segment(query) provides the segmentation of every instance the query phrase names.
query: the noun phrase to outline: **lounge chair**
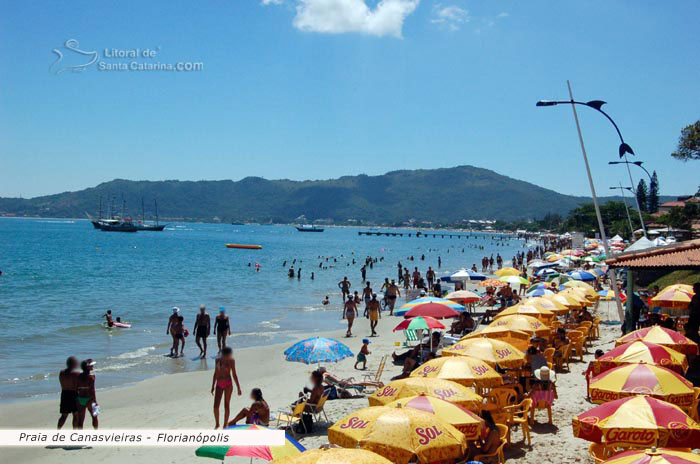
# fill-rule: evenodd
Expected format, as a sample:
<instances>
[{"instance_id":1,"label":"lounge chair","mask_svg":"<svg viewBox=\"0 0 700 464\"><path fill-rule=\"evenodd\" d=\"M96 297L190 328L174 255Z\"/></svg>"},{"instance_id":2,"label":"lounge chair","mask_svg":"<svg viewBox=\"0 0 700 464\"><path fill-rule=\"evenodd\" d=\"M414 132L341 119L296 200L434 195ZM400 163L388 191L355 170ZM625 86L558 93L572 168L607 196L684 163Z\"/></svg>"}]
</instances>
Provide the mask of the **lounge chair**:
<instances>
[{"instance_id":1,"label":"lounge chair","mask_svg":"<svg viewBox=\"0 0 700 464\"><path fill-rule=\"evenodd\" d=\"M307 407L308 411L307 412L311 413L314 417L315 422L319 422L322 414L327 424L329 421L324 408L325 403L329 396L329 393L324 393L320 399L317 404L307 403Z\"/></svg>"},{"instance_id":2,"label":"lounge chair","mask_svg":"<svg viewBox=\"0 0 700 464\"><path fill-rule=\"evenodd\" d=\"M296 437L295 425L300 423L305 433L309 433L302 419L302 416L308 403L305 400L294 405L287 411L279 411L277 418L277 428L289 429L291 434Z\"/></svg>"},{"instance_id":3,"label":"lounge chair","mask_svg":"<svg viewBox=\"0 0 700 464\"><path fill-rule=\"evenodd\" d=\"M380 388L384 385L381 381L381 376L382 376L386 361L388 357L386 354L380 360L377 370L374 374L363 374L364 383L365 382L373 385L366 385L368 386L372 386L376 388Z\"/></svg>"}]
</instances>

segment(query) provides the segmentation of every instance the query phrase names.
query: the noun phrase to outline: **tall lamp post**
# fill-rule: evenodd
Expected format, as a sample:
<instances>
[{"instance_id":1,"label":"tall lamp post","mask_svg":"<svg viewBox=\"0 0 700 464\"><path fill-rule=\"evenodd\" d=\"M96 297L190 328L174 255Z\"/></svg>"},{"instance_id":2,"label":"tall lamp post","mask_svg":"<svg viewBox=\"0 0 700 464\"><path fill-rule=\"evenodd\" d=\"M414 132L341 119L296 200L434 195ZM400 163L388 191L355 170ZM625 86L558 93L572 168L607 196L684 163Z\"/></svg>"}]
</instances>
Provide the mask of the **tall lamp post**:
<instances>
[{"instance_id":1,"label":"tall lamp post","mask_svg":"<svg viewBox=\"0 0 700 464\"><path fill-rule=\"evenodd\" d=\"M576 109L576 105L582 105L587 106L596 110L602 114L613 124L620 139L619 153L620 159L627 153L634 154L631 148L624 140L618 127L609 115L600 109L606 102L598 100L586 102L581 102L574 100L570 83L567 79L567 84L570 101L553 101L541 100L536 103L536 106L555 106L561 104L567 104L571 105L572 110L578 134L580 145L594 204L601 238L606 255L606 257L611 257L603 222L589 165L586 151ZM615 273L613 269L609 267L608 274L614 292L619 318L621 322L625 321L625 312L622 307Z\"/></svg>"},{"instance_id":2,"label":"tall lamp post","mask_svg":"<svg viewBox=\"0 0 700 464\"><path fill-rule=\"evenodd\" d=\"M650 182L652 182L652 176L647 169L643 166L644 162L642 161L611 161L607 163L610 165L614 165L625 164L629 166L630 164L639 167L645 172L648 177Z\"/></svg>"},{"instance_id":3,"label":"tall lamp post","mask_svg":"<svg viewBox=\"0 0 700 464\"><path fill-rule=\"evenodd\" d=\"M624 191L630 188L623 187L621 183L620 184L620 185L616 187L615 186L611 187L608 187L612 190L617 190L619 189L621 193L625 207L629 225L632 236L634 236L634 228L632 223L630 214L628 206L626 202Z\"/></svg>"}]
</instances>

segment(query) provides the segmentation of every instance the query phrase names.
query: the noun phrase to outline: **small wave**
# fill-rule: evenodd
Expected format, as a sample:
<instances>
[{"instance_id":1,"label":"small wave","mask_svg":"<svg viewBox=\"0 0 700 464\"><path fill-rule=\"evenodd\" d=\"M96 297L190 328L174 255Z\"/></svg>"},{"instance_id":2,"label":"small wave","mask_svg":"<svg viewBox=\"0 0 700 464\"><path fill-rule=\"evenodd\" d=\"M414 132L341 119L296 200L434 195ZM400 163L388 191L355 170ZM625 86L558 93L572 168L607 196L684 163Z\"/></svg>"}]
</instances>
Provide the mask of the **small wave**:
<instances>
[{"instance_id":1,"label":"small wave","mask_svg":"<svg viewBox=\"0 0 700 464\"><path fill-rule=\"evenodd\" d=\"M269 321L265 320L258 323L260 326L269 328L273 329L277 329L281 327L280 325L275 322L280 320L277 319L275 320L271 320Z\"/></svg>"},{"instance_id":2,"label":"small wave","mask_svg":"<svg viewBox=\"0 0 700 464\"><path fill-rule=\"evenodd\" d=\"M150 346L135 350L135 351L123 353L119 355L111 357L113 359L133 359L149 355L150 352L155 350L157 348L154 346Z\"/></svg>"},{"instance_id":3,"label":"small wave","mask_svg":"<svg viewBox=\"0 0 700 464\"><path fill-rule=\"evenodd\" d=\"M55 221L47 220L40 220L35 222L43 223L47 223L64 224L74 224L75 222L76 221L68 220L62 220L64 221L58 220L53 220Z\"/></svg>"}]
</instances>

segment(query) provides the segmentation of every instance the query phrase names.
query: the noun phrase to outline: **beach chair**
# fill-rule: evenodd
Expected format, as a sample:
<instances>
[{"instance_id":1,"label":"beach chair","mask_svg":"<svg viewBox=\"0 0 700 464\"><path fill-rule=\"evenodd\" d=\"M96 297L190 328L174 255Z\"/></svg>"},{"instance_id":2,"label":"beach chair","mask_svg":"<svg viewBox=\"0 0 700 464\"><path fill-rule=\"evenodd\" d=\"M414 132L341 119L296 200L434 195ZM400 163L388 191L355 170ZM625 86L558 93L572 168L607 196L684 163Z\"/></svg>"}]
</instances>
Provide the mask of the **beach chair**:
<instances>
[{"instance_id":1,"label":"beach chair","mask_svg":"<svg viewBox=\"0 0 700 464\"><path fill-rule=\"evenodd\" d=\"M534 425L535 419L535 414L537 410L546 409L548 414L548 423L551 424L553 423L552 414L552 409L550 404L546 401L540 400L532 403L530 420Z\"/></svg>"},{"instance_id":2,"label":"beach chair","mask_svg":"<svg viewBox=\"0 0 700 464\"><path fill-rule=\"evenodd\" d=\"M527 440L527 445L531 447L531 440L529 424L529 417L533 399L527 398L517 405L509 406L505 408L509 413L508 426L507 443L511 444L511 431L513 427L521 426L523 435L523 441Z\"/></svg>"},{"instance_id":3,"label":"beach chair","mask_svg":"<svg viewBox=\"0 0 700 464\"><path fill-rule=\"evenodd\" d=\"M585 340L583 332L576 330L572 330L567 333L567 336L570 341L570 349L575 351L581 362L583 362L583 357L585 350L584 346ZM571 356L571 350L569 355Z\"/></svg>"},{"instance_id":4,"label":"beach chair","mask_svg":"<svg viewBox=\"0 0 700 464\"><path fill-rule=\"evenodd\" d=\"M591 327L593 339L599 339L600 337L600 332L599 325L601 321L601 317L597 317L593 319L592 327Z\"/></svg>"},{"instance_id":5,"label":"beach chair","mask_svg":"<svg viewBox=\"0 0 700 464\"><path fill-rule=\"evenodd\" d=\"M563 371L565 363L567 371L570 370L569 365L569 361L571 344L567 344L560 347L558 351L561 355L554 358L554 362L556 370Z\"/></svg>"},{"instance_id":6,"label":"beach chair","mask_svg":"<svg viewBox=\"0 0 700 464\"><path fill-rule=\"evenodd\" d=\"M553 364L554 362L554 355L556 351L556 349L552 347L548 348L546 348L543 353L543 355L548 363L549 364Z\"/></svg>"},{"instance_id":7,"label":"beach chair","mask_svg":"<svg viewBox=\"0 0 700 464\"><path fill-rule=\"evenodd\" d=\"M309 433L305 425L302 420L302 416L306 408L307 403L306 401L302 401L293 406L289 411L279 411L277 418L277 428L288 429L293 436L297 437L295 426L300 423L305 433Z\"/></svg>"},{"instance_id":8,"label":"beach chair","mask_svg":"<svg viewBox=\"0 0 700 464\"><path fill-rule=\"evenodd\" d=\"M504 408L515 405L517 402L517 392L512 388L502 387L492 388L487 397L487 402L497 405L500 408Z\"/></svg>"},{"instance_id":9,"label":"beach chair","mask_svg":"<svg viewBox=\"0 0 700 464\"><path fill-rule=\"evenodd\" d=\"M329 393L324 393L320 399L317 404L307 403L308 412L312 414L315 422L319 422L322 414L327 424L329 421L324 408L325 403L329 397Z\"/></svg>"},{"instance_id":10,"label":"beach chair","mask_svg":"<svg viewBox=\"0 0 700 464\"><path fill-rule=\"evenodd\" d=\"M385 365L388 356L384 355L380 360L380 362L375 373L363 374L363 378L365 382L376 382L379 386Z\"/></svg>"},{"instance_id":11,"label":"beach chair","mask_svg":"<svg viewBox=\"0 0 700 464\"><path fill-rule=\"evenodd\" d=\"M583 332L585 341L586 341L586 345L591 345L592 338L591 331L592 325L593 323L589 321L585 321L585 322L580 323L576 330Z\"/></svg>"},{"instance_id":12,"label":"beach chair","mask_svg":"<svg viewBox=\"0 0 700 464\"><path fill-rule=\"evenodd\" d=\"M508 428L505 424L496 424L499 430L501 442L496 451L490 454L482 454L474 456L472 461L483 462L485 458L490 458L495 457L498 464L505 464L505 459L503 449L507 442Z\"/></svg>"},{"instance_id":13,"label":"beach chair","mask_svg":"<svg viewBox=\"0 0 700 464\"><path fill-rule=\"evenodd\" d=\"M419 336L416 330L405 330L404 332L406 337L406 341L402 343L405 346L413 346L420 342L419 337Z\"/></svg>"}]
</instances>

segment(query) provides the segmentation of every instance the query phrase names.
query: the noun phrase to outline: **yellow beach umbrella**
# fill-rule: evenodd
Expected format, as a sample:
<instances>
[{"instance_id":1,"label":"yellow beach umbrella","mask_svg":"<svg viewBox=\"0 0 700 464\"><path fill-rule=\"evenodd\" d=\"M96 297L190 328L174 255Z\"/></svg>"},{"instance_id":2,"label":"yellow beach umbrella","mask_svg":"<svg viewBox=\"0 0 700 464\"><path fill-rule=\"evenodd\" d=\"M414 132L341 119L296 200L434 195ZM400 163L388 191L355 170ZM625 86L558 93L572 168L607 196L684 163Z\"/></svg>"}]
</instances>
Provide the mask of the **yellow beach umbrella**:
<instances>
[{"instance_id":1,"label":"yellow beach umbrella","mask_svg":"<svg viewBox=\"0 0 700 464\"><path fill-rule=\"evenodd\" d=\"M661 345L666 346L685 354L698 354L698 345L693 341L676 331L658 326L652 326L631 332L616 340L616 346L638 340Z\"/></svg>"},{"instance_id":2,"label":"yellow beach umbrella","mask_svg":"<svg viewBox=\"0 0 700 464\"><path fill-rule=\"evenodd\" d=\"M591 381L589 389L591 400L598 404L634 395L648 395L686 409L692 405L694 400L693 384L684 379L681 375L669 369L648 364L629 364L610 369L595 377Z\"/></svg>"},{"instance_id":3,"label":"yellow beach umbrella","mask_svg":"<svg viewBox=\"0 0 700 464\"><path fill-rule=\"evenodd\" d=\"M551 295L546 295L541 298L563 305L569 309L578 308L582 306L580 301L564 293L559 293Z\"/></svg>"},{"instance_id":4,"label":"yellow beach umbrella","mask_svg":"<svg viewBox=\"0 0 700 464\"><path fill-rule=\"evenodd\" d=\"M521 351L525 351L529 345L530 335L528 332L512 329L502 326L494 326L490 325L471 333L463 337L460 341L476 338L486 337L491 339L495 339L506 342L514 346Z\"/></svg>"},{"instance_id":5,"label":"yellow beach umbrella","mask_svg":"<svg viewBox=\"0 0 700 464\"><path fill-rule=\"evenodd\" d=\"M540 336L545 336L549 335L550 331L549 327L544 324L537 319L533 317L525 315L516 314L502 317L495 320L488 327L500 327L507 328L511 330L517 330Z\"/></svg>"},{"instance_id":6,"label":"yellow beach umbrella","mask_svg":"<svg viewBox=\"0 0 700 464\"><path fill-rule=\"evenodd\" d=\"M568 289L560 292L559 291L559 295L567 296L574 300L578 302L580 307L583 306L590 306L594 303L588 298L587 298L583 292L578 292L573 289Z\"/></svg>"},{"instance_id":7,"label":"yellow beach umbrella","mask_svg":"<svg viewBox=\"0 0 700 464\"><path fill-rule=\"evenodd\" d=\"M361 449L339 448L329 448L325 449L309 449L296 456L289 457L273 461L272 464L356 464L360 463L365 464L392 464L392 461L371 451Z\"/></svg>"},{"instance_id":8,"label":"yellow beach umbrella","mask_svg":"<svg viewBox=\"0 0 700 464\"><path fill-rule=\"evenodd\" d=\"M410 375L412 377L418 377L435 378L453 381L464 386L489 387L495 386L503 384L502 376L487 363L479 359L466 356L450 356L432 359L426 362L414 370Z\"/></svg>"},{"instance_id":9,"label":"yellow beach umbrella","mask_svg":"<svg viewBox=\"0 0 700 464\"><path fill-rule=\"evenodd\" d=\"M544 295L540 297L528 298L523 300L522 303L527 304L533 304L537 306L550 311L556 315L565 315L570 311L570 307L561 302L561 301L550 298L546 298ZM549 297L557 295L556 294L552 295L545 295Z\"/></svg>"},{"instance_id":10,"label":"yellow beach umbrella","mask_svg":"<svg viewBox=\"0 0 700 464\"><path fill-rule=\"evenodd\" d=\"M523 272L511 267L505 267L501 269L494 272L494 274L498 276L498 277L511 276L518 276Z\"/></svg>"},{"instance_id":11,"label":"yellow beach umbrella","mask_svg":"<svg viewBox=\"0 0 700 464\"><path fill-rule=\"evenodd\" d=\"M653 448L644 450L631 450L616 455L604 461L604 464L700 464L700 455L690 452L686 452L663 448Z\"/></svg>"},{"instance_id":12,"label":"yellow beach umbrella","mask_svg":"<svg viewBox=\"0 0 700 464\"><path fill-rule=\"evenodd\" d=\"M412 408L436 415L456 428L465 435L465 439L469 441L479 439L484 426L484 421L479 416L465 408L450 402L433 397L422 395L412 397L402 398L388 404L387 407L402 408Z\"/></svg>"},{"instance_id":13,"label":"yellow beach umbrella","mask_svg":"<svg viewBox=\"0 0 700 464\"><path fill-rule=\"evenodd\" d=\"M423 394L441 399L457 404L475 412L480 411L483 399L471 389L463 386L455 382L435 378L415 377L411 377L393 381L381 388L367 398L370 406L382 406L401 398L410 397Z\"/></svg>"},{"instance_id":14,"label":"yellow beach umbrella","mask_svg":"<svg viewBox=\"0 0 700 464\"><path fill-rule=\"evenodd\" d=\"M464 435L454 427L437 416L411 408L371 407L355 411L341 419L328 429L328 442L347 448L360 448L372 451L397 464L407 464L416 456L420 463L444 462L461 458L466 448L466 441Z\"/></svg>"},{"instance_id":15,"label":"yellow beach umbrella","mask_svg":"<svg viewBox=\"0 0 700 464\"><path fill-rule=\"evenodd\" d=\"M503 368L516 368L522 366L525 362L525 353L511 344L501 340L481 336L473 338L463 339L454 345L442 350L442 356L470 356L481 360L493 366L497 364Z\"/></svg>"},{"instance_id":16,"label":"yellow beach umbrella","mask_svg":"<svg viewBox=\"0 0 700 464\"><path fill-rule=\"evenodd\" d=\"M643 341L634 341L614 348L597 359L593 361L593 373L596 375L609 369L623 365L629 364L642 363L664 367L672 370L682 375L688 370L688 363L685 355L671 348L665 346Z\"/></svg>"},{"instance_id":17,"label":"yellow beach umbrella","mask_svg":"<svg viewBox=\"0 0 700 464\"><path fill-rule=\"evenodd\" d=\"M510 315L524 315L533 317L546 324L553 320L555 316L554 312L537 305L529 303L526 301L507 308L498 313L494 318L494 321Z\"/></svg>"},{"instance_id":18,"label":"yellow beach umbrella","mask_svg":"<svg viewBox=\"0 0 700 464\"><path fill-rule=\"evenodd\" d=\"M575 280L571 279L573 280L569 280L563 284L562 285L567 288L585 288L587 287L592 289L591 285L583 281L579 280Z\"/></svg>"}]
</instances>

